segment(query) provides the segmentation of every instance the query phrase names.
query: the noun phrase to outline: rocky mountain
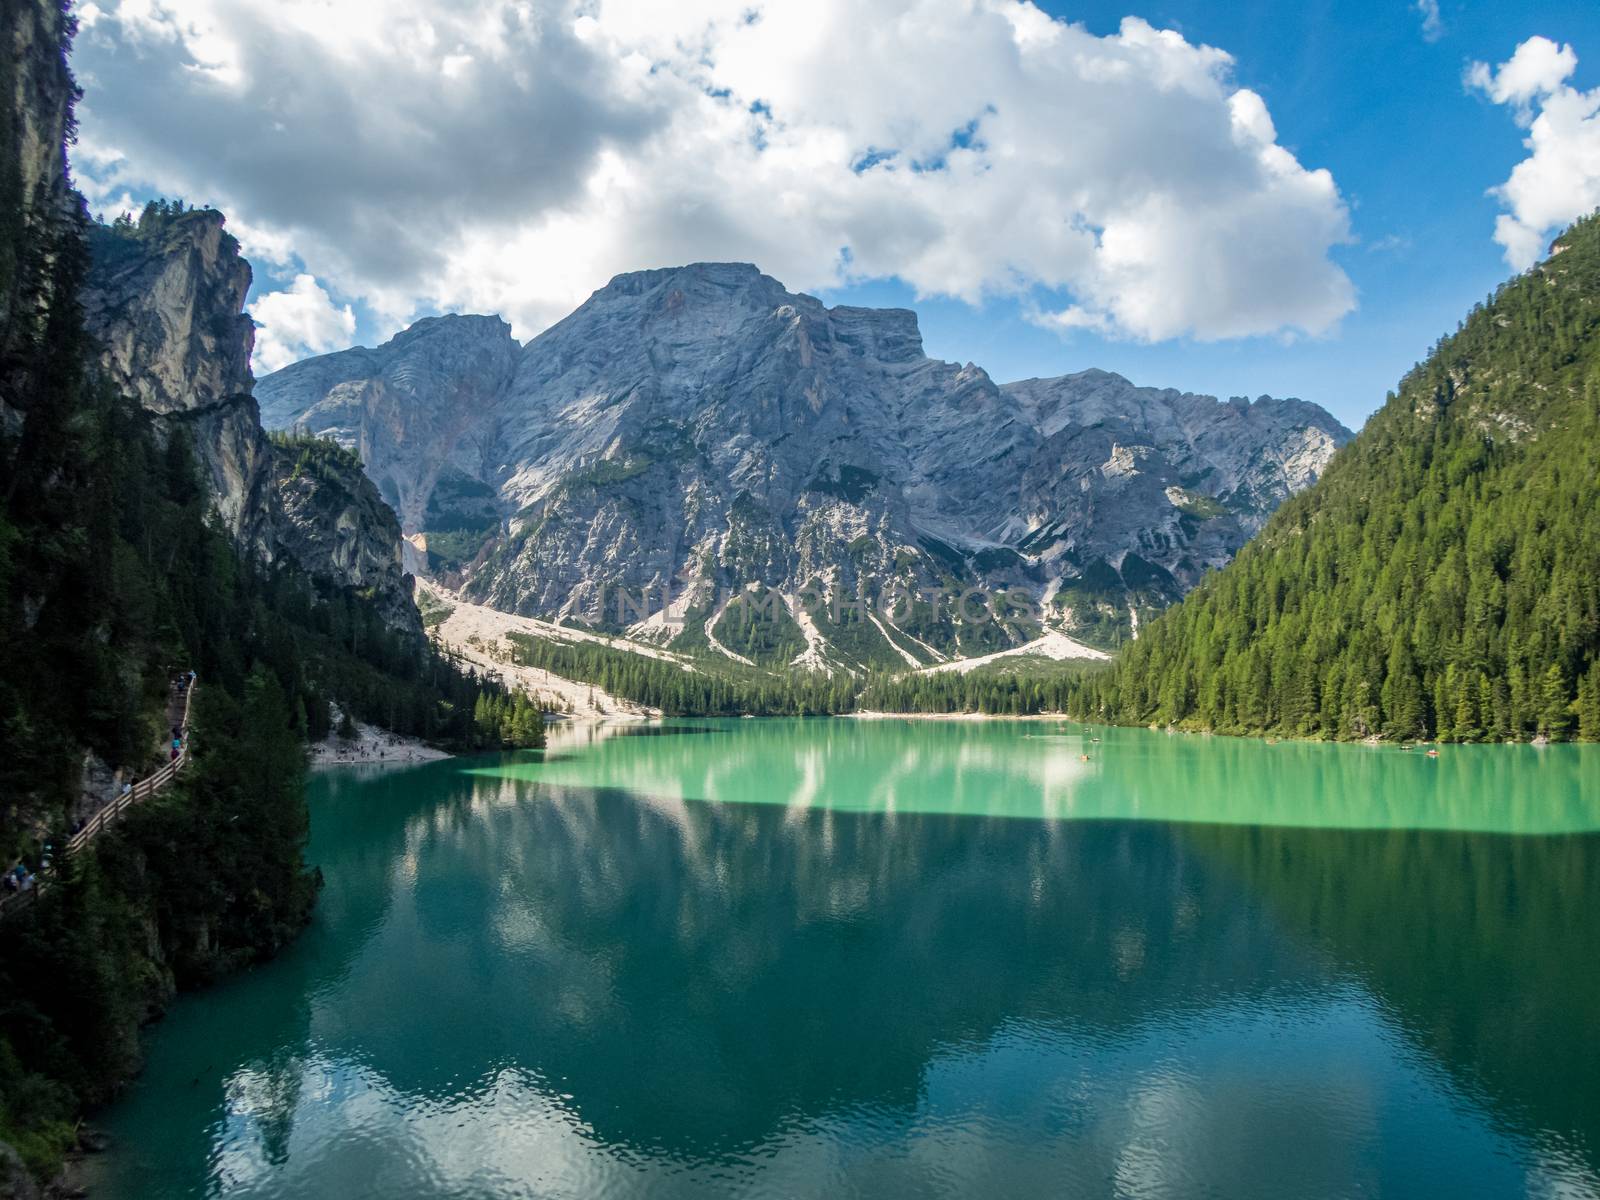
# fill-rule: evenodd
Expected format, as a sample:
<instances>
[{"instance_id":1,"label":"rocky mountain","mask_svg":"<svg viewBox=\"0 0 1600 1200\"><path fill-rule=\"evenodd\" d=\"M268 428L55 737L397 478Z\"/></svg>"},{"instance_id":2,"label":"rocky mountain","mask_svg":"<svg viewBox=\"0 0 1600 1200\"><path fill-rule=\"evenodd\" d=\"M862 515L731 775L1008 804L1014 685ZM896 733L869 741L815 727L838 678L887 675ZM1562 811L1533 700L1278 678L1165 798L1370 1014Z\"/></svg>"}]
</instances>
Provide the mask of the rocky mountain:
<instances>
[{"instance_id":1,"label":"rocky mountain","mask_svg":"<svg viewBox=\"0 0 1600 1200\"><path fill-rule=\"evenodd\" d=\"M453 496L461 481L487 478L495 470L492 410L511 383L521 350L508 325L496 317L448 316L421 320L378 349L357 348L306 360L272 377L279 382L259 392L263 425L271 429L310 428L355 450L371 468L372 478L409 533L436 525L439 506ZM315 396L316 418L304 420L304 398Z\"/></svg>"},{"instance_id":2,"label":"rocky mountain","mask_svg":"<svg viewBox=\"0 0 1600 1200\"><path fill-rule=\"evenodd\" d=\"M1204 395L1135 386L1114 373L1090 370L1062 377L1021 381L1003 386L1041 438L1020 481L1019 494L1032 526L1025 539L1051 577L1062 578L1063 602L1078 607L1081 621L1093 621L1122 587L1137 610L1159 609L1183 596L1206 571L1225 564L1286 498L1315 482L1333 454L1352 435L1319 406L1298 400L1233 398L1225 403Z\"/></svg>"},{"instance_id":3,"label":"rocky mountain","mask_svg":"<svg viewBox=\"0 0 1600 1200\"><path fill-rule=\"evenodd\" d=\"M235 542L269 563L276 556L272 453L250 394L253 384L248 361L255 331L243 308L252 274L217 212L203 210L171 216L153 214L138 226L93 228L91 271L81 298L86 326L100 343L103 373L122 391L175 428L186 428L207 471L220 516Z\"/></svg>"},{"instance_id":4,"label":"rocky mountain","mask_svg":"<svg viewBox=\"0 0 1600 1200\"><path fill-rule=\"evenodd\" d=\"M265 564L288 560L328 586L357 589L370 596L390 625L421 632L404 569L398 522L351 455L318 453L315 471L306 470L307 446L274 444L261 425L249 363L255 328L243 309L252 274L218 212L155 205L139 219L91 229L91 267L81 299L86 327L99 346L101 372L119 389L174 430L185 430L206 472L219 516L240 549Z\"/></svg>"},{"instance_id":5,"label":"rocky mountain","mask_svg":"<svg viewBox=\"0 0 1600 1200\"><path fill-rule=\"evenodd\" d=\"M1600 411L1600 216L1589 216L1560 236L1547 259L1503 284L1409 373L1317 484L1283 505L1235 559L1149 627L1106 674L1085 683L1076 711L1140 724L1167 723L1222 732L1346 739L1480 741L1600 739Z\"/></svg>"},{"instance_id":6,"label":"rocky mountain","mask_svg":"<svg viewBox=\"0 0 1600 1200\"><path fill-rule=\"evenodd\" d=\"M382 346L309 359L262 379L256 387L267 426L323 433L356 450L432 569L480 601L523 614L569 619L741 657L849 666L916 663L995 651L1055 627L1102 646L1116 641L1230 557L1281 500L1311 482L1350 433L1318 406L1292 400L1227 401L1142 387L1102 371L999 386L980 368L926 356L913 312L824 305L743 264L698 264L622 275L525 347L494 317L426 319ZM1015 603L955 603L971 588L1010 592ZM817 593L868 603L816 604Z\"/></svg>"}]
</instances>

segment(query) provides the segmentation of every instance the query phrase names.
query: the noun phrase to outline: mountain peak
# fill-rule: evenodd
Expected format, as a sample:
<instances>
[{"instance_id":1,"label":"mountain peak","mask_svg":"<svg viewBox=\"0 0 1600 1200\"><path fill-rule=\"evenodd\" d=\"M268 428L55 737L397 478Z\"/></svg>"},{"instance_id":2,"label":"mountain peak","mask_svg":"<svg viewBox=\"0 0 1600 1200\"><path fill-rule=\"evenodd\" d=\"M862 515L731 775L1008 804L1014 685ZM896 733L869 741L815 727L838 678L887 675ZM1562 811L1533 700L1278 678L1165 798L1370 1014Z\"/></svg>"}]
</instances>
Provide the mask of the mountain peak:
<instances>
[{"instance_id":1,"label":"mountain peak","mask_svg":"<svg viewBox=\"0 0 1600 1200\"><path fill-rule=\"evenodd\" d=\"M475 340L512 340L512 327L498 315L448 313L419 319L406 328L396 333L385 345L397 348L435 336Z\"/></svg>"},{"instance_id":2,"label":"mountain peak","mask_svg":"<svg viewBox=\"0 0 1600 1200\"><path fill-rule=\"evenodd\" d=\"M642 311L651 316L675 316L699 305L762 314L786 308L805 316L827 321L834 339L861 354L889 361L923 357L924 351L917 314L909 309L841 305L830 308L814 296L789 290L783 283L752 264L740 262L695 262L684 265L622 273L593 294L583 308L643 302Z\"/></svg>"},{"instance_id":3,"label":"mountain peak","mask_svg":"<svg viewBox=\"0 0 1600 1200\"><path fill-rule=\"evenodd\" d=\"M608 295L640 295L664 286L670 288L709 287L732 291L754 289L788 294L781 282L762 273L754 264L739 262L694 262L678 266L647 269L618 274L593 295L597 297Z\"/></svg>"},{"instance_id":4,"label":"mountain peak","mask_svg":"<svg viewBox=\"0 0 1600 1200\"><path fill-rule=\"evenodd\" d=\"M837 340L853 346L869 356L885 361L894 361L924 357L924 350L917 314L912 310L900 308L874 308L840 305L826 310Z\"/></svg>"}]
</instances>

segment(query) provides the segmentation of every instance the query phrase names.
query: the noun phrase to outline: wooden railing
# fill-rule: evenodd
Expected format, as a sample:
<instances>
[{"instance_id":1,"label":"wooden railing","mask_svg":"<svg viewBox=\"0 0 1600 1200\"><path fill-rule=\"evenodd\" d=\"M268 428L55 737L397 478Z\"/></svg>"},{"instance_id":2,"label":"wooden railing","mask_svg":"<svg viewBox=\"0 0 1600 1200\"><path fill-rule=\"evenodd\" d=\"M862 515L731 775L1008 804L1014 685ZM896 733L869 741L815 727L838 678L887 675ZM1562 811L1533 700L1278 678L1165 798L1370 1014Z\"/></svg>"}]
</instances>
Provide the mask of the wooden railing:
<instances>
[{"instance_id":1,"label":"wooden railing","mask_svg":"<svg viewBox=\"0 0 1600 1200\"><path fill-rule=\"evenodd\" d=\"M138 803L167 789L186 765L189 757L189 719L193 696L198 686L197 681L192 681L186 691L183 711L179 727L181 742L177 756L156 772L138 781L126 792L120 794L102 808L68 839L65 847L68 854L76 852ZM19 909L49 886L50 879L42 873L35 876L34 886L27 891L9 895L0 900L0 918Z\"/></svg>"},{"instance_id":2,"label":"wooden railing","mask_svg":"<svg viewBox=\"0 0 1600 1200\"><path fill-rule=\"evenodd\" d=\"M184 709L180 725L181 743L177 756L158 771L132 785L130 789L99 810L89 821L68 840L67 848L70 853L77 851L107 826L118 820L123 813L146 798L164 791L186 765L189 752L189 713L197 683L191 683L186 692Z\"/></svg>"}]
</instances>

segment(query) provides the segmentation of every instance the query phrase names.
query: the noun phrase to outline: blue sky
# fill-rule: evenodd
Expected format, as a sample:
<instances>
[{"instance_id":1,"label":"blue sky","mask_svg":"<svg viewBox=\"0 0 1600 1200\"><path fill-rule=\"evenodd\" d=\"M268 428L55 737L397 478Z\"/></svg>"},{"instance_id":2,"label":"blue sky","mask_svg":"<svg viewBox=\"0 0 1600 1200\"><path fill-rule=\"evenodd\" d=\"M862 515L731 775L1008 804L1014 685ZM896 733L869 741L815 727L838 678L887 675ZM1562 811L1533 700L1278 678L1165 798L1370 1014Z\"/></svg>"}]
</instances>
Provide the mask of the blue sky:
<instances>
[{"instance_id":1,"label":"blue sky","mask_svg":"<svg viewBox=\"0 0 1600 1200\"><path fill-rule=\"evenodd\" d=\"M1511 272L1495 223L1511 210L1531 241L1600 201L1600 4L1558 0L1538 5L1440 2L1431 23L1413 0L1207 4L1159 0L1149 7L1042 0L1046 18L1008 0L692 0L663 5L616 0L159 0L82 1L74 66L85 89L73 170L94 207L106 216L160 194L223 208L256 268L257 373L306 355L381 340L418 316L441 311L500 312L526 338L566 313L614 273L704 259L752 261L790 286L838 303L915 307L929 354L979 364L1001 381L1101 366L1142 383L1226 395L1301 396L1357 427L1430 345ZM1536 156L1523 143L1560 102L1568 115ZM1515 53L1521 66L1465 83L1470 63L1505 64ZM1520 168L1518 196L1489 194Z\"/></svg>"},{"instance_id":2,"label":"blue sky","mask_svg":"<svg viewBox=\"0 0 1600 1200\"><path fill-rule=\"evenodd\" d=\"M1441 5L1442 36L1425 41L1420 13L1401 2L1256 3L1161 3L1131 10L1126 4L1046 2L1042 7L1108 34L1129 10L1234 55L1237 80L1263 94L1285 144L1308 166L1330 168L1350 206L1356 243L1333 252L1358 288L1358 308L1323 338L1258 337L1212 343L1181 339L1151 345L1078 332L1067 336L1029 324L1014 302L992 301L977 308L950 299L915 300L906 286L888 283L825 291L828 302L916 307L930 355L977 363L1002 380L1059 374L1092 366L1119 372L1138 383L1229 396L1294 396L1320 403L1353 428L1377 408L1405 371L1511 272L1491 234L1502 205L1488 194L1528 152L1508 112L1463 86L1463 72L1471 61L1502 63L1524 39L1537 34L1572 45L1579 55L1577 87L1600 86L1600 4L1566 2Z\"/></svg>"}]
</instances>

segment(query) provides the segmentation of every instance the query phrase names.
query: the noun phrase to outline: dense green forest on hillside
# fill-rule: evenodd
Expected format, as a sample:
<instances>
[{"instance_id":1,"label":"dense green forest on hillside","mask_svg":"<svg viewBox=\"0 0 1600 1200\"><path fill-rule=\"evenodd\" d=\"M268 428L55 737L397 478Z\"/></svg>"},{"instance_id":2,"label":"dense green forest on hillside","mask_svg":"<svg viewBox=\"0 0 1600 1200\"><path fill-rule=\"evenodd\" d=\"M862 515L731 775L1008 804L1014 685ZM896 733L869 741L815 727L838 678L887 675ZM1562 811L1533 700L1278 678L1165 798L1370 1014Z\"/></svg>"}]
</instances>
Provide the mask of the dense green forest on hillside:
<instances>
[{"instance_id":1,"label":"dense green forest on hillside","mask_svg":"<svg viewBox=\"0 0 1600 1200\"><path fill-rule=\"evenodd\" d=\"M846 673L768 671L706 656L697 659L694 671L673 662L593 643L566 643L520 634L511 634L514 663L544 669L568 679L594 684L612 695L661 709L666 716L804 716L850 711L860 682Z\"/></svg>"},{"instance_id":2,"label":"dense green forest on hillside","mask_svg":"<svg viewBox=\"0 0 1600 1200\"><path fill-rule=\"evenodd\" d=\"M953 670L934 673L880 675L868 680L856 699L856 707L863 711L901 713L979 713L1012 717L1065 712L1081 690L1081 681L1088 675L1105 670L1102 662L1059 662L1030 655L992 663L961 673Z\"/></svg>"},{"instance_id":3,"label":"dense green forest on hillside","mask_svg":"<svg viewBox=\"0 0 1600 1200\"><path fill-rule=\"evenodd\" d=\"M1566 232L1551 259L1506 283L1418 365L1313 488L1287 502L1234 560L1142 632L1109 672L1085 678L1072 697L1071 711L1118 721L1168 723L1234 733L1272 732L1325 738L1600 739L1600 218L1588 218Z\"/></svg>"},{"instance_id":4,"label":"dense green forest on hillside","mask_svg":"<svg viewBox=\"0 0 1600 1200\"><path fill-rule=\"evenodd\" d=\"M138 1027L162 1008L172 992L273 953L306 922L318 884L303 862L305 741L329 733L329 701L395 730L466 748L538 741L541 726L525 700L463 672L421 639L387 627L360 595L333 592L285 565L266 573L241 557L217 524L192 448L180 425L163 424L101 381L77 299L88 269L91 226L75 193L57 187L40 203L15 186L22 128L48 127L50 113L12 111L12 102L70 107L74 93L64 60L72 26L63 8L52 17L60 44L28 65L52 86L0 90L0 192L19 202L0 239L0 512L0 869L20 861L51 884L0 920L0 1157L8 1142L41 1179L56 1169L83 1106L107 1099L138 1065ZM171 790L142 804L78 854L61 851L85 791L107 796L112 768L141 775L163 760L169 681L192 668L202 681L191 715L190 766ZM3 35L31 12L8 5L0 17Z\"/></svg>"},{"instance_id":5,"label":"dense green forest on hillside","mask_svg":"<svg viewBox=\"0 0 1600 1200\"><path fill-rule=\"evenodd\" d=\"M522 634L511 634L515 662L598 686L611 695L661 709L666 716L795 716L843 714L858 711L926 713L980 712L998 715L1028 715L1063 711L1080 692L1079 681L1100 664L1060 663L1032 657L1002 661L960 673L953 671L933 673L877 672L862 675L749 668L720 657L700 655L689 672L679 664L597 644L560 642Z\"/></svg>"}]
</instances>

